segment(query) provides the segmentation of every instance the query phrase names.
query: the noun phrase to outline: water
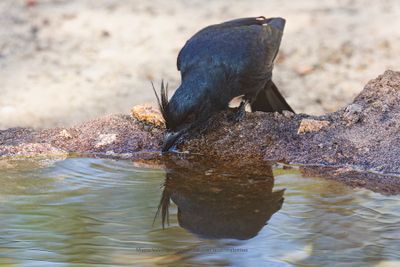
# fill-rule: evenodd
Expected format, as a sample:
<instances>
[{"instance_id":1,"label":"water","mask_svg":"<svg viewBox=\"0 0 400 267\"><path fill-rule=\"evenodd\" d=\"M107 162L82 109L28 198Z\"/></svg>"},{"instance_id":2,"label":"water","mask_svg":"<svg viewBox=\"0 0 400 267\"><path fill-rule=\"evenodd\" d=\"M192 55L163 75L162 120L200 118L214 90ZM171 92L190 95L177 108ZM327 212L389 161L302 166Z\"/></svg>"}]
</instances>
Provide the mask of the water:
<instances>
[{"instance_id":1,"label":"water","mask_svg":"<svg viewBox=\"0 0 400 267\"><path fill-rule=\"evenodd\" d=\"M215 163L193 162L186 160L168 163L166 168L149 167L128 161L119 161L85 158L71 158L61 161L0 161L0 266L89 266L93 265L114 266L205 266L400 266L400 196L386 196L363 189L353 189L339 183L316 177L303 177L297 169L263 166L250 170L240 166L236 169L222 167ZM160 203L159 215L152 224Z\"/></svg>"}]
</instances>

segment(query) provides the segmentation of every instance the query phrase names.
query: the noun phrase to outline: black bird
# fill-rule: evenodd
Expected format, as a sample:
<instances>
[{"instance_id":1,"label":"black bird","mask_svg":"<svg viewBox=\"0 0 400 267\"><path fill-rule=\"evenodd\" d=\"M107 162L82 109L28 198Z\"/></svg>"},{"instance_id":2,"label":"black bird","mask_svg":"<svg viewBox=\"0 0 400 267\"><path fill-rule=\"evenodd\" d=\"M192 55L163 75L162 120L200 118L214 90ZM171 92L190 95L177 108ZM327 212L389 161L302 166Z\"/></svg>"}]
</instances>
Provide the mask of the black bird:
<instances>
[{"instance_id":1,"label":"black bird","mask_svg":"<svg viewBox=\"0 0 400 267\"><path fill-rule=\"evenodd\" d=\"M288 110L294 112L279 92L272 80L273 63L277 55L282 38L285 22L284 18L268 18L260 17L243 18L229 21L219 24L209 26L201 30L188 40L179 53L176 66L181 73L181 84L169 101L168 98L167 87L161 84L160 98L156 94L162 114L166 124L167 131L164 142L163 151L168 151L182 134L194 129L208 120L211 116L220 111L228 108L229 103L234 97L242 96L242 100L234 119L239 120L245 115L245 106L249 103L253 112L258 111L270 112Z\"/></svg>"},{"instance_id":2,"label":"black bird","mask_svg":"<svg viewBox=\"0 0 400 267\"><path fill-rule=\"evenodd\" d=\"M165 228L165 223L169 224L169 208L172 200L177 206L177 219L180 226L187 230L204 238L231 238L243 240L253 238L265 226L274 213L280 210L284 201L284 190L273 190L274 184L273 168L264 162L254 162L250 165L245 163L227 164L223 161L205 159L200 155L187 158L180 156L175 158L171 157L165 161L167 172L163 190L157 212L154 218L153 225L158 215L161 215L162 227Z\"/></svg>"}]
</instances>

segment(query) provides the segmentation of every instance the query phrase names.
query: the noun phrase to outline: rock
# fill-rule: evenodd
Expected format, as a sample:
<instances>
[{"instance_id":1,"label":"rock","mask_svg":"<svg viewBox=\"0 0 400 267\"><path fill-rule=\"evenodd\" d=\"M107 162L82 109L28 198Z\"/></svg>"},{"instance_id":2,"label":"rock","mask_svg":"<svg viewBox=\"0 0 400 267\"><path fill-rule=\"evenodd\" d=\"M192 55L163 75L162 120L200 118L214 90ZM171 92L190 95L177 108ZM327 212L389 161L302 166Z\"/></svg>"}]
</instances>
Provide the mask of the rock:
<instances>
[{"instance_id":1,"label":"rock","mask_svg":"<svg viewBox=\"0 0 400 267\"><path fill-rule=\"evenodd\" d=\"M307 65L303 66L300 66L295 68L295 72L300 76L304 76L309 74L313 72L315 70L315 66Z\"/></svg>"},{"instance_id":2,"label":"rock","mask_svg":"<svg viewBox=\"0 0 400 267\"><path fill-rule=\"evenodd\" d=\"M301 120L297 133L300 134L302 134L310 132L317 132L321 130L323 128L329 126L330 122L328 121L323 121L311 119L305 119Z\"/></svg>"},{"instance_id":3,"label":"rock","mask_svg":"<svg viewBox=\"0 0 400 267\"><path fill-rule=\"evenodd\" d=\"M59 135L64 138L67 139L71 139L74 137L65 129L64 129L60 131Z\"/></svg>"},{"instance_id":4,"label":"rock","mask_svg":"<svg viewBox=\"0 0 400 267\"><path fill-rule=\"evenodd\" d=\"M132 116L138 120L142 122L143 122L158 126L164 126L164 121L159 110L154 108L154 107L147 105L137 105L131 109Z\"/></svg>"},{"instance_id":5,"label":"rock","mask_svg":"<svg viewBox=\"0 0 400 267\"><path fill-rule=\"evenodd\" d=\"M290 111L284 110L282 112L283 116L285 116L287 118L293 118L295 115L296 114Z\"/></svg>"},{"instance_id":6,"label":"rock","mask_svg":"<svg viewBox=\"0 0 400 267\"><path fill-rule=\"evenodd\" d=\"M21 157L25 158L30 157L44 156L51 157L57 156L57 157L61 156L64 159L67 154L67 152L63 150L46 143L23 143L15 146L9 146L0 148L0 156L5 156L9 157L11 155L15 157Z\"/></svg>"},{"instance_id":7,"label":"rock","mask_svg":"<svg viewBox=\"0 0 400 267\"><path fill-rule=\"evenodd\" d=\"M362 112L363 108L361 105L357 104L352 104L347 106L343 115L343 119L347 122L347 125L351 125L360 121L361 119Z\"/></svg>"},{"instance_id":8,"label":"rock","mask_svg":"<svg viewBox=\"0 0 400 267\"><path fill-rule=\"evenodd\" d=\"M362 109L362 106L358 104L352 104L346 107L346 111L345 115L350 115L354 114L361 113Z\"/></svg>"},{"instance_id":9,"label":"rock","mask_svg":"<svg viewBox=\"0 0 400 267\"><path fill-rule=\"evenodd\" d=\"M231 110L224 111L212 117L206 128L199 132L187 134L177 148L181 151L188 151L186 155L178 154L182 157L198 154L209 160L217 160L229 167L238 165L250 168L256 168L270 160L296 164L326 166L334 168L346 166L358 171L349 176L343 175L343 170L330 175L332 179L343 181L353 186L361 186L388 193L400 193L400 140L399 136L400 122L400 72L388 71L369 82L364 89L347 108L321 116L311 116L304 114L293 114L285 113L281 115L259 112L249 113L237 124L228 119L232 114ZM164 131L161 115L157 110L149 106L141 106L132 108L132 115L113 115L92 120L70 128L36 130L25 128L12 128L0 132L0 157L12 157L74 153L81 153L116 158L129 158L137 160L160 160L160 152ZM366 172L362 179L356 173L361 170ZM325 177L329 172L317 171Z\"/></svg>"},{"instance_id":10,"label":"rock","mask_svg":"<svg viewBox=\"0 0 400 267\"><path fill-rule=\"evenodd\" d=\"M95 145L96 149L97 148L104 146L109 145L113 143L117 140L117 134L111 133L113 134L100 134Z\"/></svg>"}]
</instances>

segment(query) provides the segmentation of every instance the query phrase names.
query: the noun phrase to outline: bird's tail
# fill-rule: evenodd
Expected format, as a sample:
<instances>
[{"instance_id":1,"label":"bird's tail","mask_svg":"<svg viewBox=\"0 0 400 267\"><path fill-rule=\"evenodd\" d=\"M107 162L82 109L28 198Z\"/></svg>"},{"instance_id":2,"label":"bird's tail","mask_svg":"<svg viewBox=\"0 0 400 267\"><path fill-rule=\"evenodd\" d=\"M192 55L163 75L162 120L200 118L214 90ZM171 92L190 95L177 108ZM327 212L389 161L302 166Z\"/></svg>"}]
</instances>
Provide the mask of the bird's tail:
<instances>
[{"instance_id":1,"label":"bird's tail","mask_svg":"<svg viewBox=\"0 0 400 267\"><path fill-rule=\"evenodd\" d=\"M289 105L279 91L275 84L271 80L265 85L264 90L261 90L257 96L255 102L251 103L251 107L252 111L275 112L280 112L280 113L284 110L290 111L294 113L293 109Z\"/></svg>"},{"instance_id":2,"label":"bird's tail","mask_svg":"<svg viewBox=\"0 0 400 267\"><path fill-rule=\"evenodd\" d=\"M267 25L269 25L283 32L285 26L286 20L280 17L274 17L276 18L271 18L265 19L265 23L266 21Z\"/></svg>"}]
</instances>

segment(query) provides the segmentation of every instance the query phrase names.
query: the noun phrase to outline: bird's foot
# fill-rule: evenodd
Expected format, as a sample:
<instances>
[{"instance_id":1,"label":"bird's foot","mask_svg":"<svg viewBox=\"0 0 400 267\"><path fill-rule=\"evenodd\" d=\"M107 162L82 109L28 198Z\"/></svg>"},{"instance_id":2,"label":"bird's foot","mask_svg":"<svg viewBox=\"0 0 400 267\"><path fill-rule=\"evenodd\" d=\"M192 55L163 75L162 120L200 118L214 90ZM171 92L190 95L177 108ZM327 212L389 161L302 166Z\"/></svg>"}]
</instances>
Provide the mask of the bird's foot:
<instances>
[{"instance_id":1,"label":"bird's foot","mask_svg":"<svg viewBox=\"0 0 400 267\"><path fill-rule=\"evenodd\" d=\"M248 101L242 101L238 108L234 108L236 109L234 113L233 114L229 116L229 120L235 122L235 123L239 122L245 117L245 113L246 113L245 109L247 102Z\"/></svg>"}]
</instances>

